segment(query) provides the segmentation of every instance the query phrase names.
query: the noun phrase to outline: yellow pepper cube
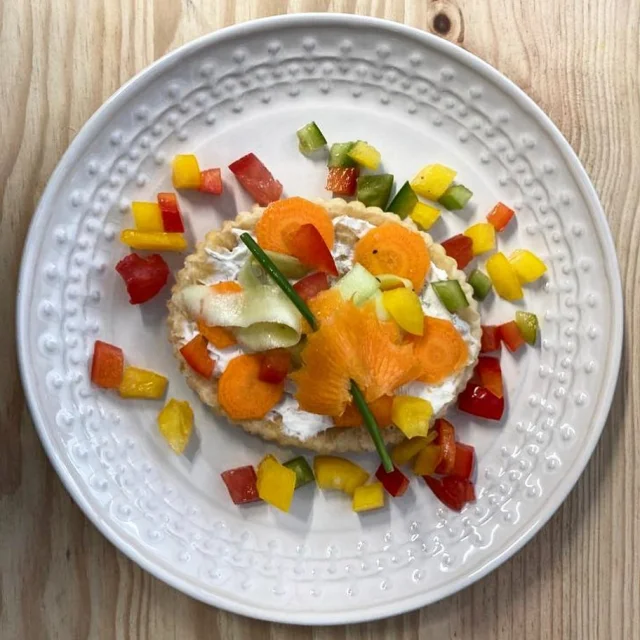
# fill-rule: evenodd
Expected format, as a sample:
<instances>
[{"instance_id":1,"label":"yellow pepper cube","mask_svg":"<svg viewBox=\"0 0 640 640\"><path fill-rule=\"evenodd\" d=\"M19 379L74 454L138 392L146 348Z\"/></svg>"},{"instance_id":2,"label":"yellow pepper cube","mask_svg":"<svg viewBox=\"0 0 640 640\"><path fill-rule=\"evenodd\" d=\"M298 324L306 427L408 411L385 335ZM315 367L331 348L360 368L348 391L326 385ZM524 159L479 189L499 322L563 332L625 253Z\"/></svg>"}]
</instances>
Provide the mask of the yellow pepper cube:
<instances>
[{"instance_id":1,"label":"yellow pepper cube","mask_svg":"<svg viewBox=\"0 0 640 640\"><path fill-rule=\"evenodd\" d=\"M532 283L541 277L547 270L545 263L529 250L520 249L514 251L509 257L509 262L516 272L519 280L522 284Z\"/></svg>"},{"instance_id":2,"label":"yellow pepper cube","mask_svg":"<svg viewBox=\"0 0 640 640\"><path fill-rule=\"evenodd\" d=\"M412 335L423 335L424 331L424 314L420 300L414 291L403 286L402 287L389 290L383 292L382 297L383 303L386 310L401 328Z\"/></svg>"},{"instance_id":3,"label":"yellow pepper cube","mask_svg":"<svg viewBox=\"0 0 640 640\"><path fill-rule=\"evenodd\" d=\"M358 164L370 170L377 170L379 167L381 159L381 155L377 149L363 141L357 141L348 153L348 156Z\"/></svg>"},{"instance_id":4,"label":"yellow pepper cube","mask_svg":"<svg viewBox=\"0 0 640 640\"><path fill-rule=\"evenodd\" d=\"M199 189L201 185L201 174L198 162L195 155L176 155L173 160L173 168L172 179L174 188L179 189Z\"/></svg>"},{"instance_id":5,"label":"yellow pepper cube","mask_svg":"<svg viewBox=\"0 0 640 640\"><path fill-rule=\"evenodd\" d=\"M376 482L369 485L361 486L355 489L352 501L352 509L356 512L362 512L380 508L384 506L385 500L385 492L382 483Z\"/></svg>"},{"instance_id":6,"label":"yellow pepper cube","mask_svg":"<svg viewBox=\"0 0 640 640\"><path fill-rule=\"evenodd\" d=\"M179 233L153 232L145 232L132 229L126 229L121 232L120 238L123 243L131 248L138 250L167 251L172 251L181 252L187 249L187 245L186 240L183 234Z\"/></svg>"},{"instance_id":7,"label":"yellow pepper cube","mask_svg":"<svg viewBox=\"0 0 640 640\"><path fill-rule=\"evenodd\" d=\"M430 444L419 452L413 466L413 472L417 475L425 476L426 475L433 475L441 459L441 447L438 445Z\"/></svg>"},{"instance_id":8,"label":"yellow pepper cube","mask_svg":"<svg viewBox=\"0 0 640 640\"><path fill-rule=\"evenodd\" d=\"M496 234L495 227L489 223L478 223L468 228L464 233L464 235L472 239L472 251L474 256L493 250L496 246Z\"/></svg>"},{"instance_id":9,"label":"yellow pepper cube","mask_svg":"<svg viewBox=\"0 0 640 640\"><path fill-rule=\"evenodd\" d=\"M163 232L164 230L162 215L158 203L136 201L131 204L135 227L138 231L147 232Z\"/></svg>"},{"instance_id":10,"label":"yellow pepper cube","mask_svg":"<svg viewBox=\"0 0 640 640\"><path fill-rule=\"evenodd\" d=\"M167 378L152 371L129 366L125 368L122 381L119 388L119 394L124 398L136 398L159 399L164 395L168 382Z\"/></svg>"},{"instance_id":11,"label":"yellow pepper cube","mask_svg":"<svg viewBox=\"0 0 640 640\"><path fill-rule=\"evenodd\" d=\"M193 429L193 421L194 417L192 409L187 401L179 401L171 398L159 414L157 420L160 432L169 445L176 453L181 454L185 449Z\"/></svg>"},{"instance_id":12,"label":"yellow pepper cube","mask_svg":"<svg viewBox=\"0 0 640 640\"><path fill-rule=\"evenodd\" d=\"M404 434L407 438L426 437L428 433L433 412L432 406L430 402L421 398L403 395L398 395L394 397L392 408L392 421Z\"/></svg>"},{"instance_id":13,"label":"yellow pepper cube","mask_svg":"<svg viewBox=\"0 0 640 640\"><path fill-rule=\"evenodd\" d=\"M426 437L418 437L405 440L394 447L391 453L391 459L396 466L406 464L419 454L420 451L426 447L437 437L437 433L432 429Z\"/></svg>"},{"instance_id":14,"label":"yellow pepper cube","mask_svg":"<svg viewBox=\"0 0 640 640\"><path fill-rule=\"evenodd\" d=\"M356 488L362 485L367 481L369 474L358 465L346 459L335 456L316 456L314 460L314 474L316 478L316 482L321 489L338 490L342 491L352 496Z\"/></svg>"},{"instance_id":15,"label":"yellow pepper cube","mask_svg":"<svg viewBox=\"0 0 640 640\"><path fill-rule=\"evenodd\" d=\"M432 164L424 167L415 177L411 183L411 186L416 193L432 201L437 201L442 196L452 183L457 174L457 172L441 164Z\"/></svg>"},{"instance_id":16,"label":"yellow pepper cube","mask_svg":"<svg viewBox=\"0 0 640 640\"><path fill-rule=\"evenodd\" d=\"M430 229L440 217L440 210L437 208L418 201L410 215L411 218L421 229L426 230Z\"/></svg>"},{"instance_id":17,"label":"yellow pepper cube","mask_svg":"<svg viewBox=\"0 0 640 640\"><path fill-rule=\"evenodd\" d=\"M506 300L513 301L522 299L523 295L522 289L516 271L503 253L499 252L490 257L487 261L486 266L487 272L498 295Z\"/></svg>"},{"instance_id":18,"label":"yellow pepper cube","mask_svg":"<svg viewBox=\"0 0 640 640\"><path fill-rule=\"evenodd\" d=\"M269 504L285 512L289 511L295 490L296 480L296 472L281 464L272 455L268 455L259 463L257 471L257 489L260 498Z\"/></svg>"}]
</instances>

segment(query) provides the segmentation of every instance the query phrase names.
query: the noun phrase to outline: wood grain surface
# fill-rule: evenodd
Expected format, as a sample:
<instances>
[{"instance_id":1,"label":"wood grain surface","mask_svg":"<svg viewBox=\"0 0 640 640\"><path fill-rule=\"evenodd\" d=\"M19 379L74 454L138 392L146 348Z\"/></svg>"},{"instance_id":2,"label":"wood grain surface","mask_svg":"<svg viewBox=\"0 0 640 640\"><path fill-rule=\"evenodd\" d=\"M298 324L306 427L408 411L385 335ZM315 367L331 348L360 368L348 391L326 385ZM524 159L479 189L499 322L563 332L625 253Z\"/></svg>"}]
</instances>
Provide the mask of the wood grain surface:
<instances>
[{"instance_id":1,"label":"wood grain surface","mask_svg":"<svg viewBox=\"0 0 640 640\"><path fill-rule=\"evenodd\" d=\"M446 639L631 639L640 637L640 334L640 304L635 296L640 280L640 0L465 0L184 0L0 0L0 300L0 358L4 371L0 379L0 636L1 640L53 638L254 639ZM15 351L15 294L20 255L31 216L55 164L87 119L122 83L163 54L200 35L236 22L274 14L303 11L353 12L387 18L442 35L491 63L525 90L554 120L577 152L600 194L618 251L626 303L626 335L620 379L608 423L593 458L569 498L533 541L502 567L468 589L433 606L382 622L338 628L302 628L257 622L202 605L154 579L122 555L87 521L58 481L34 431L21 389Z\"/></svg>"}]
</instances>

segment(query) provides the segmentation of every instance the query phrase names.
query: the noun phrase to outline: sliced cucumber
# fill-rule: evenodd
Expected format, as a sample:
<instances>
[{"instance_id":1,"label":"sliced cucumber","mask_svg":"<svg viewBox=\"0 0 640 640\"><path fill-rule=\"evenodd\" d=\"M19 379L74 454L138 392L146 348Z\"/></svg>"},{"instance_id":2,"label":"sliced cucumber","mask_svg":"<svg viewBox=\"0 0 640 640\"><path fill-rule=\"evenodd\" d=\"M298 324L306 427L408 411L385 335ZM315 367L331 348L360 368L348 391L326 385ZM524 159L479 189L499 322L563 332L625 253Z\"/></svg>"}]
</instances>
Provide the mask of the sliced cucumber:
<instances>
[{"instance_id":1,"label":"sliced cucumber","mask_svg":"<svg viewBox=\"0 0 640 640\"><path fill-rule=\"evenodd\" d=\"M240 271L238 278L239 283L247 290L256 286L270 285L272 281L264 269L252 255L244 265ZM285 254L269 251L264 251L286 278L296 280L301 278L308 274L310 269L304 265L296 258Z\"/></svg>"},{"instance_id":2,"label":"sliced cucumber","mask_svg":"<svg viewBox=\"0 0 640 640\"><path fill-rule=\"evenodd\" d=\"M357 305L362 304L380 290L380 283L375 276L357 262L350 271L346 274L334 285L345 300L352 300Z\"/></svg>"}]
</instances>

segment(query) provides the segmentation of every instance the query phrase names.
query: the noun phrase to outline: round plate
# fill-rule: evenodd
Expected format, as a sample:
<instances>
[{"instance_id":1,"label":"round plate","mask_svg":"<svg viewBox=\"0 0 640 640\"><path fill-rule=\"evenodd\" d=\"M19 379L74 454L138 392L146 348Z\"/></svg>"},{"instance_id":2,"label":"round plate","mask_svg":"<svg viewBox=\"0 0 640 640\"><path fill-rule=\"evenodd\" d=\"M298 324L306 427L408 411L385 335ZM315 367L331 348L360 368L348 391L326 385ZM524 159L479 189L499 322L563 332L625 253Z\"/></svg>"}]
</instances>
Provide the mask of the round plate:
<instances>
[{"instance_id":1,"label":"round plate","mask_svg":"<svg viewBox=\"0 0 640 640\"><path fill-rule=\"evenodd\" d=\"M45 449L70 493L95 525L127 555L162 580L203 601L250 616L283 622L317 624L363 621L408 611L453 593L492 570L524 544L560 505L590 458L607 415L618 371L622 336L622 297L613 244L597 196L572 150L546 116L513 84L469 53L419 31L383 21L325 14L272 18L225 29L179 49L148 68L107 101L80 132L55 171L34 216L23 259L18 305L19 357L30 408ZM474 191L473 204L458 214L444 212L432 235L439 241L482 219L499 199L516 208L517 219L497 240L504 253L523 246L542 256L550 268L544 282L526 288L524 303L515 305L493 299L482 305L485 325L510 320L518 307L538 313L542 327L540 343L517 354L501 353L509 409L499 425L451 413L459 438L477 447L477 502L458 514L440 506L421 480L414 479L407 494L377 512L356 516L347 497L306 488L298 491L289 515L260 504L241 509L232 504L218 475L226 468L257 463L266 451L285 459L292 454L249 436L208 413L182 380L166 339L165 295L141 307L131 306L114 265L128 251L118 240L120 228L132 227L131 200L154 200L157 192L171 189L170 162L175 153L196 153L203 167L222 166L253 150L292 194L324 197L325 159L307 159L297 151L296 129L314 119L330 141L366 139L382 151L385 169L401 184L425 164L437 162L457 168L459 180ZM124 400L90 386L88 364L96 338L120 345L130 362L170 376L169 396L188 399L196 411L196 432L184 457L174 455L159 435L155 421L161 402ZM225 193L220 197L180 194L192 241L252 204L225 168ZM371 472L378 466L374 454L355 458ZM170 256L172 269L179 269L184 256Z\"/></svg>"}]
</instances>

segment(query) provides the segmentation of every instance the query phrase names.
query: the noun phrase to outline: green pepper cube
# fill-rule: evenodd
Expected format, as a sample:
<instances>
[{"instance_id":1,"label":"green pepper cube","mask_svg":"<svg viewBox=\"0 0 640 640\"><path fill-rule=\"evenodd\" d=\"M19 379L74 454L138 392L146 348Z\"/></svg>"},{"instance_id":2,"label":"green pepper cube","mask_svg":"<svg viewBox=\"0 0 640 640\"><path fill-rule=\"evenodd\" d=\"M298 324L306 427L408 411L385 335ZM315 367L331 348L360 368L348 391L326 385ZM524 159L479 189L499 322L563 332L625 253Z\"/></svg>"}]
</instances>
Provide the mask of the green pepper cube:
<instances>
[{"instance_id":1,"label":"green pepper cube","mask_svg":"<svg viewBox=\"0 0 640 640\"><path fill-rule=\"evenodd\" d=\"M459 184L456 184L449 187L439 199L438 202L448 210L458 210L463 209L471 198L473 194L470 190L463 185Z\"/></svg>"},{"instance_id":2,"label":"green pepper cube","mask_svg":"<svg viewBox=\"0 0 640 640\"><path fill-rule=\"evenodd\" d=\"M515 320L516 324L524 340L530 345L534 345L536 341L539 328L539 322L537 316L532 313L517 310Z\"/></svg>"},{"instance_id":3,"label":"green pepper cube","mask_svg":"<svg viewBox=\"0 0 640 640\"><path fill-rule=\"evenodd\" d=\"M315 477L311 468L307 461L303 456L299 456L284 463L284 466L294 471L296 475L296 482L295 487L296 489L315 481Z\"/></svg>"},{"instance_id":4,"label":"green pepper cube","mask_svg":"<svg viewBox=\"0 0 640 640\"><path fill-rule=\"evenodd\" d=\"M477 300L481 301L485 299L491 290L492 286L490 278L484 273L478 269L476 269L468 276L468 282L474 290L474 296Z\"/></svg>"},{"instance_id":5,"label":"green pepper cube","mask_svg":"<svg viewBox=\"0 0 640 640\"><path fill-rule=\"evenodd\" d=\"M356 166L356 162L350 158L348 154L352 147L354 146L355 142L351 141L351 142L336 143L332 144L329 153L328 167L333 167L348 168Z\"/></svg>"},{"instance_id":6,"label":"green pepper cube","mask_svg":"<svg viewBox=\"0 0 640 640\"><path fill-rule=\"evenodd\" d=\"M453 313L470 305L458 280L448 280L444 281L433 282L432 286L435 292L442 303L449 312Z\"/></svg>"},{"instance_id":7,"label":"green pepper cube","mask_svg":"<svg viewBox=\"0 0 640 640\"><path fill-rule=\"evenodd\" d=\"M297 131L297 135L299 142L299 149L304 155L309 154L323 147L327 144L327 141L316 123L312 121Z\"/></svg>"},{"instance_id":8,"label":"green pepper cube","mask_svg":"<svg viewBox=\"0 0 640 640\"><path fill-rule=\"evenodd\" d=\"M418 203L418 199L409 182L407 180L397 193L391 202L388 207L388 211L394 213L404 220L409 215L410 215Z\"/></svg>"},{"instance_id":9,"label":"green pepper cube","mask_svg":"<svg viewBox=\"0 0 640 640\"><path fill-rule=\"evenodd\" d=\"M368 206L375 206L384 210L388 203L394 180L393 174L380 174L374 175L359 176L357 184L357 200Z\"/></svg>"}]
</instances>

